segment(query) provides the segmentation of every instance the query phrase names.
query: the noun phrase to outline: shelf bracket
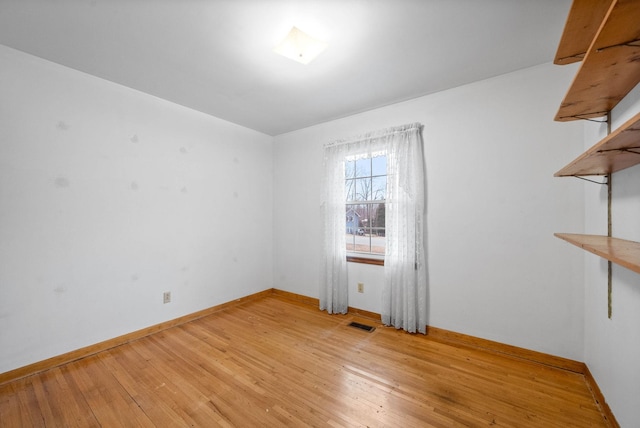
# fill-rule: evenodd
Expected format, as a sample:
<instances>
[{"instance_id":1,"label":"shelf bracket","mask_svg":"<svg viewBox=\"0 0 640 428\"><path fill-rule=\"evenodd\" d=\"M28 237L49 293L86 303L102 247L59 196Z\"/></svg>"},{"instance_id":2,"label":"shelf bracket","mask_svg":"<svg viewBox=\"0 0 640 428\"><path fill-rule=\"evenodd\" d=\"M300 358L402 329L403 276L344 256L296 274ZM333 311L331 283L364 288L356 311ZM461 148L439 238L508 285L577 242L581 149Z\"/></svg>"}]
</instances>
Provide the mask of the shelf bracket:
<instances>
[{"instance_id":1,"label":"shelf bracket","mask_svg":"<svg viewBox=\"0 0 640 428\"><path fill-rule=\"evenodd\" d=\"M582 52L577 54L567 56L560 58L557 59L557 63L561 63L567 60L574 59L583 60L586 54L586 52Z\"/></svg>"},{"instance_id":2,"label":"shelf bracket","mask_svg":"<svg viewBox=\"0 0 640 428\"><path fill-rule=\"evenodd\" d=\"M583 176L574 175L573 177L589 182L596 184L603 185L609 185L608 175L604 182L600 182L582 177Z\"/></svg>"},{"instance_id":3,"label":"shelf bracket","mask_svg":"<svg viewBox=\"0 0 640 428\"><path fill-rule=\"evenodd\" d=\"M607 121L605 120L594 120L594 119L577 116L573 116L581 120L590 121L590 122L599 123L607 123Z\"/></svg>"},{"instance_id":4,"label":"shelf bracket","mask_svg":"<svg viewBox=\"0 0 640 428\"><path fill-rule=\"evenodd\" d=\"M577 115L563 116L558 119L564 119L571 118L575 119L588 121L598 123L607 123L607 120L595 120L590 117L585 117L587 114L594 117L603 116L607 115L610 112L606 111L603 111L599 112L587 113L583 115L579 114Z\"/></svg>"},{"instance_id":5,"label":"shelf bracket","mask_svg":"<svg viewBox=\"0 0 640 428\"><path fill-rule=\"evenodd\" d=\"M601 52L612 48L623 47L640 47L640 39L636 39L617 44L604 47L596 49L595 52Z\"/></svg>"},{"instance_id":6,"label":"shelf bracket","mask_svg":"<svg viewBox=\"0 0 640 428\"><path fill-rule=\"evenodd\" d=\"M640 149L640 147L637 148L635 147L631 148L620 149L620 151L628 153L632 153L635 154L640 155L640 152L638 152L631 149L633 149L637 150Z\"/></svg>"},{"instance_id":7,"label":"shelf bracket","mask_svg":"<svg viewBox=\"0 0 640 428\"><path fill-rule=\"evenodd\" d=\"M640 155L640 152L634 151L635 150L640 150L640 147L630 147L626 148L613 149L603 150L598 150L597 153L603 153L614 152L618 151L619 152L636 154Z\"/></svg>"}]
</instances>

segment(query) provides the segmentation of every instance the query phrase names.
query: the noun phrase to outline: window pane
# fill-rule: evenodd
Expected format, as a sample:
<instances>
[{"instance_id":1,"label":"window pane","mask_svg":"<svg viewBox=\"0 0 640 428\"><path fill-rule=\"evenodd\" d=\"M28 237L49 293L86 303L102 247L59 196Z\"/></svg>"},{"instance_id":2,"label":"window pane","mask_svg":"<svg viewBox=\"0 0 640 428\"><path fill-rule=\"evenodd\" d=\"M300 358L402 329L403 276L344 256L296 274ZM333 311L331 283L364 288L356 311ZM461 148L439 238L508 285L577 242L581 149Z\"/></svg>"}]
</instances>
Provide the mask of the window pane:
<instances>
[{"instance_id":1,"label":"window pane","mask_svg":"<svg viewBox=\"0 0 640 428\"><path fill-rule=\"evenodd\" d=\"M345 161L345 178L354 178L355 176L355 161Z\"/></svg>"},{"instance_id":2,"label":"window pane","mask_svg":"<svg viewBox=\"0 0 640 428\"><path fill-rule=\"evenodd\" d=\"M345 180L345 200L347 201L351 201L355 200L355 182L354 178L349 180Z\"/></svg>"},{"instance_id":3,"label":"window pane","mask_svg":"<svg viewBox=\"0 0 640 428\"><path fill-rule=\"evenodd\" d=\"M382 175L386 175L387 173L387 169L386 164L387 166L387 160L386 156L379 156L372 158L372 175L375 176Z\"/></svg>"},{"instance_id":4,"label":"window pane","mask_svg":"<svg viewBox=\"0 0 640 428\"><path fill-rule=\"evenodd\" d=\"M370 254L385 255L385 207L387 184L386 168L387 164L387 157L374 152L373 157L363 158L364 155L355 155L345 162L345 197L347 202L345 211L346 233L346 251Z\"/></svg>"},{"instance_id":5,"label":"window pane","mask_svg":"<svg viewBox=\"0 0 640 428\"><path fill-rule=\"evenodd\" d=\"M371 176L371 158L366 158L364 159L358 159L356 162L355 170L356 174L356 177L362 177Z\"/></svg>"},{"instance_id":6,"label":"window pane","mask_svg":"<svg viewBox=\"0 0 640 428\"><path fill-rule=\"evenodd\" d=\"M359 212L360 210L362 216L360 220L365 234L369 234L370 220L370 204L361 204L363 205L359 205Z\"/></svg>"},{"instance_id":7,"label":"window pane","mask_svg":"<svg viewBox=\"0 0 640 428\"><path fill-rule=\"evenodd\" d=\"M384 235L381 236L373 235L371 237L371 253L377 254L384 255L386 250L386 246L385 248L386 243Z\"/></svg>"},{"instance_id":8,"label":"window pane","mask_svg":"<svg viewBox=\"0 0 640 428\"><path fill-rule=\"evenodd\" d=\"M384 202L379 204L371 204L370 208L371 226L371 252L379 254L385 254L385 206Z\"/></svg>"},{"instance_id":9,"label":"window pane","mask_svg":"<svg viewBox=\"0 0 640 428\"><path fill-rule=\"evenodd\" d=\"M376 200L386 200L386 188L387 176L380 176L378 177L372 177L372 195L371 199Z\"/></svg>"},{"instance_id":10,"label":"window pane","mask_svg":"<svg viewBox=\"0 0 640 428\"><path fill-rule=\"evenodd\" d=\"M345 228L347 235L356 235L357 231L360 226L359 215L356 210L354 205L346 205L346 213L345 217L346 223L346 228ZM349 242L349 238L347 238L347 242Z\"/></svg>"},{"instance_id":11,"label":"window pane","mask_svg":"<svg viewBox=\"0 0 640 428\"><path fill-rule=\"evenodd\" d=\"M346 226L346 251L356 251L355 242L355 235L356 237L357 226L354 226L354 218L356 218L352 210L347 205Z\"/></svg>"},{"instance_id":12,"label":"window pane","mask_svg":"<svg viewBox=\"0 0 640 428\"><path fill-rule=\"evenodd\" d=\"M371 177L366 178L360 178L356 179L355 192L356 192L354 200L361 201L372 200L371 193Z\"/></svg>"},{"instance_id":13,"label":"window pane","mask_svg":"<svg viewBox=\"0 0 640 428\"><path fill-rule=\"evenodd\" d=\"M355 251L362 252L370 252L369 220L370 204L360 204L354 206L359 215L360 227L357 229L355 239Z\"/></svg>"}]
</instances>

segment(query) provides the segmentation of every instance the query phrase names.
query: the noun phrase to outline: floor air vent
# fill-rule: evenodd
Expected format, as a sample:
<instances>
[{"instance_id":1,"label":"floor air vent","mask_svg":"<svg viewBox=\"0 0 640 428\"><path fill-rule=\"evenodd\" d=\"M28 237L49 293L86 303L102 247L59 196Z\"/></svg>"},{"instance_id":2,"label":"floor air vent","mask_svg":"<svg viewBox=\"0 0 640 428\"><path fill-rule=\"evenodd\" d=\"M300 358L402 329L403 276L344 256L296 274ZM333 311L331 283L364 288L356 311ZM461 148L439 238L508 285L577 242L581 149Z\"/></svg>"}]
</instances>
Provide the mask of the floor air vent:
<instances>
[{"instance_id":1,"label":"floor air vent","mask_svg":"<svg viewBox=\"0 0 640 428\"><path fill-rule=\"evenodd\" d=\"M375 327L370 326L356 322L351 322L348 326L356 328L369 332L373 332L375 329Z\"/></svg>"}]
</instances>

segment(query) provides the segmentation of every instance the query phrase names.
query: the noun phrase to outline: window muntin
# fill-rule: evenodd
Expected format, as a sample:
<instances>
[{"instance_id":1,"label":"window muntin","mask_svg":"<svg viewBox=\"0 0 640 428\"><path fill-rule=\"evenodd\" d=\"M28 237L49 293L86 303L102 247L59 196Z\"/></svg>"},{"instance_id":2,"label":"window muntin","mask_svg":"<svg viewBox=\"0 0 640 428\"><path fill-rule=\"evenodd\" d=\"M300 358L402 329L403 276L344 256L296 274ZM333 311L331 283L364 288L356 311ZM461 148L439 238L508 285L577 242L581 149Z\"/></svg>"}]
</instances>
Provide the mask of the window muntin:
<instances>
[{"instance_id":1,"label":"window muntin","mask_svg":"<svg viewBox=\"0 0 640 428\"><path fill-rule=\"evenodd\" d=\"M385 232L385 206L387 186L386 155L382 153L375 153L367 155L348 156L345 161L345 205L346 235L346 250L350 253L356 253L361 256L384 256L386 247Z\"/></svg>"}]
</instances>

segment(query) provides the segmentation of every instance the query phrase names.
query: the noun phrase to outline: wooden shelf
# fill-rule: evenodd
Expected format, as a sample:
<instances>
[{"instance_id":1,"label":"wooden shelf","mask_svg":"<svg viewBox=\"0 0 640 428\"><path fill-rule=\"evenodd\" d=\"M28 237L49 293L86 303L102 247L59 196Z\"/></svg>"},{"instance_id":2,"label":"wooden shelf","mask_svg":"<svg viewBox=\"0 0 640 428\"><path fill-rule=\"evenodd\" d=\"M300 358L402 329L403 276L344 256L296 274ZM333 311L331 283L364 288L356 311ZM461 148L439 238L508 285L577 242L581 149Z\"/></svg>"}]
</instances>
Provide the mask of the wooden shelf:
<instances>
[{"instance_id":1,"label":"wooden shelf","mask_svg":"<svg viewBox=\"0 0 640 428\"><path fill-rule=\"evenodd\" d=\"M596 35L613 1L614 0L574 0L571 7L555 57L554 64L563 65L581 61L584 57L588 49Z\"/></svg>"},{"instance_id":2,"label":"wooden shelf","mask_svg":"<svg viewBox=\"0 0 640 428\"><path fill-rule=\"evenodd\" d=\"M591 148L561 170L553 175L557 177L572 176L606 175L636 165L640 163L640 113L638 113L612 133Z\"/></svg>"},{"instance_id":3,"label":"wooden shelf","mask_svg":"<svg viewBox=\"0 0 640 428\"><path fill-rule=\"evenodd\" d=\"M604 116L615 107L623 97L640 82L640 0L614 0L586 53L580 68L554 119L558 121L567 121Z\"/></svg>"},{"instance_id":4,"label":"wooden shelf","mask_svg":"<svg viewBox=\"0 0 640 428\"><path fill-rule=\"evenodd\" d=\"M640 243L606 236L577 234L556 233L555 236L592 253L631 270L640 274Z\"/></svg>"}]
</instances>

